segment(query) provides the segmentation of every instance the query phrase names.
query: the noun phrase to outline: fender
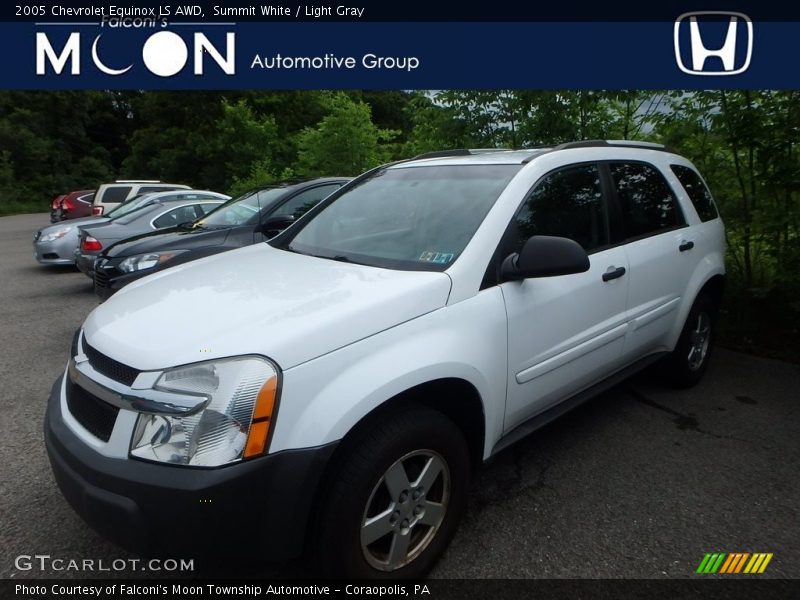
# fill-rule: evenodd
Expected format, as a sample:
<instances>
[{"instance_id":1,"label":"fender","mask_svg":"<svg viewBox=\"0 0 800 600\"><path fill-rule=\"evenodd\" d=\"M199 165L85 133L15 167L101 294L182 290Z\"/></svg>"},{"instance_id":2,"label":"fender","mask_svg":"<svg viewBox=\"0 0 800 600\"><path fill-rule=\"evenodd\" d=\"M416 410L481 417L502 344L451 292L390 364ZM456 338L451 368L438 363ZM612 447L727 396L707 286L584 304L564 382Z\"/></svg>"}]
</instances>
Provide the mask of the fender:
<instances>
[{"instance_id":1,"label":"fender","mask_svg":"<svg viewBox=\"0 0 800 600\"><path fill-rule=\"evenodd\" d=\"M457 378L469 382L480 394L484 416L484 458L488 457L493 446L502 433L507 381L507 330L505 308L500 290L496 287L481 292L467 300L438 310L287 370L283 374L281 397L270 452L317 446L340 440L369 413L391 398L417 385L443 378Z\"/></svg>"}]
</instances>

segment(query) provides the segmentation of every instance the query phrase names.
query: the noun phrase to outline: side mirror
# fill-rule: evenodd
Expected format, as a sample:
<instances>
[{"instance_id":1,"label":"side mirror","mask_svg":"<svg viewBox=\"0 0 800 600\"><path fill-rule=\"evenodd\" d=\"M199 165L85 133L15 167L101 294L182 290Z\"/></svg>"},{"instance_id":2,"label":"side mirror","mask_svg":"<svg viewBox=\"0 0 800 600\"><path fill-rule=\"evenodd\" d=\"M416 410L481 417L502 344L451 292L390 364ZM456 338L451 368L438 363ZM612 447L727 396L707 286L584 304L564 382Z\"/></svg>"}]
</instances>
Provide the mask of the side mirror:
<instances>
[{"instance_id":1,"label":"side mirror","mask_svg":"<svg viewBox=\"0 0 800 600\"><path fill-rule=\"evenodd\" d=\"M273 216L268 218L256 228L257 230L266 236L272 237L284 230L294 223L296 219L293 215L282 215L280 216Z\"/></svg>"},{"instance_id":2,"label":"side mirror","mask_svg":"<svg viewBox=\"0 0 800 600\"><path fill-rule=\"evenodd\" d=\"M588 271L590 267L589 257L582 247L575 241L567 238L548 236L533 236L527 240L520 253L510 254L503 262L501 266L501 277L503 281L574 274Z\"/></svg>"}]
</instances>

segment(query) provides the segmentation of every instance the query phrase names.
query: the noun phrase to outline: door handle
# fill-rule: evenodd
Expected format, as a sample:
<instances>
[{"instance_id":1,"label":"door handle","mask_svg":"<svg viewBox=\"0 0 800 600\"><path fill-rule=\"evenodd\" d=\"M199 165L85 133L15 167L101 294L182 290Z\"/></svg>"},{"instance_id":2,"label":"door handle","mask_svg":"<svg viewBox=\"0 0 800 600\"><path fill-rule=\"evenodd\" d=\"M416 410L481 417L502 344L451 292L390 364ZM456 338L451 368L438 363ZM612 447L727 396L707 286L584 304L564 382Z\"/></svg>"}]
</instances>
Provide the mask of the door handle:
<instances>
[{"instance_id":1,"label":"door handle","mask_svg":"<svg viewBox=\"0 0 800 600\"><path fill-rule=\"evenodd\" d=\"M689 241L683 240L679 246L679 251L682 252L690 250L694 247L694 243L693 241Z\"/></svg>"},{"instance_id":2,"label":"door handle","mask_svg":"<svg viewBox=\"0 0 800 600\"><path fill-rule=\"evenodd\" d=\"M602 281L606 282L622 277L626 272L626 268L622 267L613 268L615 267L610 267L602 276Z\"/></svg>"}]
</instances>

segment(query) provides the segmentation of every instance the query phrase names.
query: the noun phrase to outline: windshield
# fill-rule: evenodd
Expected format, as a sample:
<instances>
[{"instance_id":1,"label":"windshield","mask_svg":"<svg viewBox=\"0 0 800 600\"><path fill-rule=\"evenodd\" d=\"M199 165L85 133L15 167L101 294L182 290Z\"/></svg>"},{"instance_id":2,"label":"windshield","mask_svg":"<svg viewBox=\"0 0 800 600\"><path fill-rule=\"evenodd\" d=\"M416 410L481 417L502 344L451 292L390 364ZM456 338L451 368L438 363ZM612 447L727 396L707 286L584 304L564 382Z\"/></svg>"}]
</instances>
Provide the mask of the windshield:
<instances>
[{"instance_id":1,"label":"windshield","mask_svg":"<svg viewBox=\"0 0 800 600\"><path fill-rule=\"evenodd\" d=\"M151 199L152 193L147 193L145 194L137 195L116 207L107 213L108 218L116 219L130 213L147 204Z\"/></svg>"},{"instance_id":2,"label":"windshield","mask_svg":"<svg viewBox=\"0 0 800 600\"><path fill-rule=\"evenodd\" d=\"M243 225L255 225L259 223L259 212L272 205L285 193L285 188L256 189L248 192L221 205L203 218L196 222L196 226L207 228L216 227L227 227Z\"/></svg>"},{"instance_id":3,"label":"windshield","mask_svg":"<svg viewBox=\"0 0 800 600\"><path fill-rule=\"evenodd\" d=\"M390 268L441 271L451 265L464 249L496 200L522 165L461 165L455 166L408 167L384 169L348 190L316 214L288 240L287 249L296 252L340 260Z\"/></svg>"}]
</instances>

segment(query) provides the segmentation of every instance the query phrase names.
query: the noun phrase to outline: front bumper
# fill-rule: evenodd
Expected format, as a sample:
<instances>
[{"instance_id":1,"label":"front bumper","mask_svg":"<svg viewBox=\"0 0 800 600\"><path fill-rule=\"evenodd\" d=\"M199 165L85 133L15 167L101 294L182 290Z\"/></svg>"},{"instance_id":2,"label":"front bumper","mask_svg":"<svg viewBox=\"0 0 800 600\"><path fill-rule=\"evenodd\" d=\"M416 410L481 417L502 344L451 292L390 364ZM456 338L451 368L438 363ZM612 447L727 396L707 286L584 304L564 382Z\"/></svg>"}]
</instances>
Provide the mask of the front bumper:
<instances>
[{"instance_id":1,"label":"front bumper","mask_svg":"<svg viewBox=\"0 0 800 600\"><path fill-rule=\"evenodd\" d=\"M94 275L94 265L97 254L88 254L77 252L75 255L75 263L79 270L92 279Z\"/></svg>"},{"instance_id":2,"label":"front bumper","mask_svg":"<svg viewBox=\"0 0 800 600\"><path fill-rule=\"evenodd\" d=\"M247 555L265 560L286 560L297 557L302 550L314 498L324 469L337 444L315 448L287 451L220 468L202 469L168 466L130 459L107 458L89 447L68 428L61 417L61 378L52 388L45 418L45 443L56 481L71 506L87 523L109 540L136 553L150 555L167 552L178 557Z\"/></svg>"},{"instance_id":3,"label":"front bumper","mask_svg":"<svg viewBox=\"0 0 800 600\"><path fill-rule=\"evenodd\" d=\"M74 249L65 244L62 239L50 242L43 242L35 241L33 245L34 247L34 257L39 263L49 265L75 265Z\"/></svg>"},{"instance_id":4,"label":"front bumper","mask_svg":"<svg viewBox=\"0 0 800 600\"><path fill-rule=\"evenodd\" d=\"M115 265L101 259L96 266L98 266L94 273L94 287L96 295L102 300L106 300L127 284L159 271L154 268L141 271L136 271L129 273L123 273L118 270Z\"/></svg>"}]
</instances>

